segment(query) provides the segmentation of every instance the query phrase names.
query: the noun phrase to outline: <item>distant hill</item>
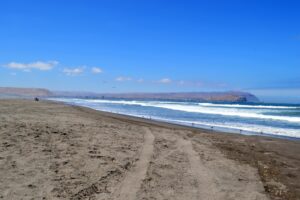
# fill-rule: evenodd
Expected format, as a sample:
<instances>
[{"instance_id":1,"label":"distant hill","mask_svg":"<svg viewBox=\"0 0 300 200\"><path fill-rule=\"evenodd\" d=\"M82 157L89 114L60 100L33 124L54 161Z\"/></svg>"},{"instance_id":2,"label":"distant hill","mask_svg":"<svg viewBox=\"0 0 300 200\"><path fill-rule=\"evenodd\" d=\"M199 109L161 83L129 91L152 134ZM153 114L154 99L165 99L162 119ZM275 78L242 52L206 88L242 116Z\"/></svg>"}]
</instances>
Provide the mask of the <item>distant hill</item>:
<instances>
[{"instance_id":1,"label":"distant hill","mask_svg":"<svg viewBox=\"0 0 300 200\"><path fill-rule=\"evenodd\" d=\"M187 100L191 101L212 102L259 102L259 99L254 95L250 93L242 92L189 92L167 93L100 93L78 92L53 92L54 96L61 97L66 97L89 98L112 99L137 99L141 100L145 99L158 100Z\"/></svg>"},{"instance_id":2,"label":"distant hill","mask_svg":"<svg viewBox=\"0 0 300 200\"><path fill-rule=\"evenodd\" d=\"M87 98L110 99L137 99L142 100L146 99L157 100L185 100L189 101L212 102L240 102L238 103L247 102L258 102L259 100L257 97L250 93L242 92L188 92L166 93L103 93L81 92L72 92L54 91L50 91L46 89L36 88L22 88L4 87L0 87L0 97L6 96L11 97L58 97L81 98Z\"/></svg>"},{"instance_id":3,"label":"distant hill","mask_svg":"<svg viewBox=\"0 0 300 200\"><path fill-rule=\"evenodd\" d=\"M259 101L258 98L253 95L249 93L239 92L191 92L187 93L147 93L149 94L145 93L144 94L140 93L133 94L111 95L111 97L117 96L116 97L130 98L137 99L141 99L145 98L150 99L156 99L177 100L185 100L209 102L255 102Z\"/></svg>"},{"instance_id":4,"label":"distant hill","mask_svg":"<svg viewBox=\"0 0 300 200\"><path fill-rule=\"evenodd\" d=\"M23 88L5 87L0 87L0 96L5 97L48 97L53 95L50 91L46 89L36 88Z\"/></svg>"}]
</instances>

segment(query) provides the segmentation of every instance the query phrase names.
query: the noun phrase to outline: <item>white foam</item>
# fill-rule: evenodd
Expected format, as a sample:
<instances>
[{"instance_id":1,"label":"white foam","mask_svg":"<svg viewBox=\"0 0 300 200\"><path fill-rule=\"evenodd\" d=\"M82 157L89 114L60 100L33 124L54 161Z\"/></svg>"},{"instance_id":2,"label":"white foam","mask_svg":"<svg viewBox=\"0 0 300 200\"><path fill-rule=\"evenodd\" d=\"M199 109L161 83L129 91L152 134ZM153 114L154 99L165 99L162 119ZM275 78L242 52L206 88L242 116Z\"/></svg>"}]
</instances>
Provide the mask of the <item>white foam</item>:
<instances>
[{"instance_id":1,"label":"white foam","mask_svg":"<svg viewBox=\"0 0 300 200\"><path fill-rule=\"evenodd\" d=\"M300 107L288 106L278 106L262 105L249 105L233 104L222 104L206 103L199 103L200 106L213 107L222 107L239 108L258 108L275 109L295 109L300 108Z\"/></svg>"},{"instance_id":2,"label":"white foam","mask_svg":"<svg viewBox=\"0 0 300 200\"><path fill-rule=\"evenodd\" d=\"M272 127L260 125L253 125L238 123L212 123L197 121L176 120L170 120L161 118L161 120L180 123L189 125L194 124L194 125L207 126L216 128L225 128L230 129L241 130L251 132L268 134L275 135L283 136L281 135L292 137L300 138L300 131L296 129Z\"/></svg>"},{"instance_id":3,"label":"white foam","mask_svg":"<svg viewBox=\"0 0 300 200\"><path fill-rule=\"evenodd\" d=\"M278 120L292 122L300 122L300 117L279 116L273 115L265 115L258 112L262 112L260 111L247 111L239 109L229 109L223 108L225 109L219 108L207 108L199 106L179 105L170 105L167 104L163 105L156 105L153 107L157 107L181 111L198 113L209 114L221 115L228 116L233 116L247 118L265 119L274 120Z\"/></svg>"}]
</instances>

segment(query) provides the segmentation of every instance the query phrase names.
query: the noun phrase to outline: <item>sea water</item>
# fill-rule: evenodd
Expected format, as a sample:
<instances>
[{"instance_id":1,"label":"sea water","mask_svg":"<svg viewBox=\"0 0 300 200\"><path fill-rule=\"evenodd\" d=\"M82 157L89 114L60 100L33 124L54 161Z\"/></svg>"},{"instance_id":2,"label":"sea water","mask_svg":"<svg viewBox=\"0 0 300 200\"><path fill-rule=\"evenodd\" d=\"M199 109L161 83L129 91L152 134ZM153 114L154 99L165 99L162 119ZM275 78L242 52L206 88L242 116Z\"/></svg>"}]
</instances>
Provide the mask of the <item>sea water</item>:
<instances>
[{"instance_id":1,"label":"sea water","mask_svg":"<svg viewBox=\"0 0 300 200\"><path fill-rule=\"evenodd\" d=\"M300 105L279 104L253 103L246 104L212 103L207 103L183 101L169 101L147 100L124 100L90 99L66 98L55 98L51 100L60 101L71 104L88 107L93 109L134 116L173 123L221 131L245 134L259 134L285 137L300 138Z\"/></svg>"}]
</instances>

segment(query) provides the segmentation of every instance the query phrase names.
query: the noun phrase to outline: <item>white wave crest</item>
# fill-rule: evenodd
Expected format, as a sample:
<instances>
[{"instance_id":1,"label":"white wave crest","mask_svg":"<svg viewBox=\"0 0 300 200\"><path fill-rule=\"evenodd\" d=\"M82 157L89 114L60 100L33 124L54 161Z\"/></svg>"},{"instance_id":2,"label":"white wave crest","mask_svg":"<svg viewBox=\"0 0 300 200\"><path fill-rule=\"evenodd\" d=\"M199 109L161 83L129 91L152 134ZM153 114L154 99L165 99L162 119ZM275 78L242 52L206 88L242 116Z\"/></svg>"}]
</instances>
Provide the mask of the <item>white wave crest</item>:
<instances>
[{"instance_id":1,"label":"white wave crest","mask_svg":"<svg viewBox=\"0 0 300 200\"><path fill-rule=\"evenodd\" d=\"M263 105L250 105L234 104L222 104L206 103L199 103L200 106L213 107L222 107L239 108L258 108L275 109L295 109L300 108L300 107L288 106L279 106Z\"/></svg>"},{"instance_id":2,"label":"white wave crest","mask_svg":"<svg viewBox=\"0 0 300 200\"><path fill-rule=\"evenodd\" d=\"M292 122L300 122L300 117L279 116L273 115L265 115L260 113L252 112L247 111L238 109L233 110L231 109L211 108L206 108L198 106L178 105L169 105L165 104L167 105L155 105L155 107L157 107L181 111L198 113L207 114L223 115L228 116L233 116L247 118L266 119L273 120L278 120Z\"/></svg>"}]
</instances>

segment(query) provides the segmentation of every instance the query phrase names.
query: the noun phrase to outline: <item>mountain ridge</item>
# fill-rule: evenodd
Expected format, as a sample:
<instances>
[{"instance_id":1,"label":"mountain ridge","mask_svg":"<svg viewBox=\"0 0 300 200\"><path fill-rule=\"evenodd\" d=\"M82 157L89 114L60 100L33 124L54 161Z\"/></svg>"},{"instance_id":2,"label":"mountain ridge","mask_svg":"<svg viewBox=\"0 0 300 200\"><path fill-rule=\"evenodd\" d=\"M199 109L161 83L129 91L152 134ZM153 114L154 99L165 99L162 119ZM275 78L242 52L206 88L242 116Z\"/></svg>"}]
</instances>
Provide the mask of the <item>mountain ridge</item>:
<instances>
[{"instance_id":1,"label":"mountain ridge","mask_svg":"<svg viewBox=\"0 0 300 200\"><path fill-rule=\"evenodd\" d=\"M237 91L217 92L176 92L154 93L137 92L127 93L106 93L84 92L56 91L51 91L46 89L40 88L27 88L5 87L0 87L0 96L6 95L18 97L55 97L80 98L86 98L109 99L136 99L141 100L145 99L158 100L180 100L191 101L214 102L237 102L241 103L246 102L259 102L259 99L254 95L250 93L246 92Z\"/></svg>"},{"instance_id":2,"label":"mountain ridge","mask_svg":"<svg viewBox=\"0 0 300 200\"><path fill-rule=\"evenodd\" d=\"M144 100L148 99L155 100L183 100L192 101L215 102L259 102L259 99L254 95L250 93L237 91L229 91L227 92L176 92L154 93L144 93L140 92L124 93L109 93L75 92L53 92L55 97L66 97L89 98L112 99L131 99Z\"/></svg>"}]
</instances>

